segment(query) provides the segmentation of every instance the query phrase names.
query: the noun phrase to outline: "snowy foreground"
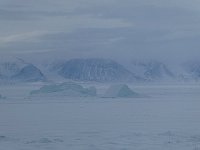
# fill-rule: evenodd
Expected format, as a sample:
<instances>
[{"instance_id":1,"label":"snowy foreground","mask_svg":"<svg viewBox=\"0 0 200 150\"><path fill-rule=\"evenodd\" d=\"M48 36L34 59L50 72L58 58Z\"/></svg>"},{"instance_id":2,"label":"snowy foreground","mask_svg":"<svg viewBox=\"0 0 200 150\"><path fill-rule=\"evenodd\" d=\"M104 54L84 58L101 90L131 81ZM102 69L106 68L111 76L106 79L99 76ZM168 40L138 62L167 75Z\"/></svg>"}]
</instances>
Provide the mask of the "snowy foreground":
<instances>
[{"instance_id":1,"label":"snowy foreground","mask_svg":"<svg viewBox=\"0 0 200 150\"><path fill-rule=\"evenodd\" d=\"M7 99L0 99L0 150L200 150L200 86L195 85L181 86L129 86L135 91L149 96L148 97L134 98L101 98L95 97L83 98L49 97L29 97L29 91L36 90L40 87L36 85L28 86L0 86L0 93ZM98 91L102 93L107 89L102 85L97 87Z\"/></svg>"}]
</instances>

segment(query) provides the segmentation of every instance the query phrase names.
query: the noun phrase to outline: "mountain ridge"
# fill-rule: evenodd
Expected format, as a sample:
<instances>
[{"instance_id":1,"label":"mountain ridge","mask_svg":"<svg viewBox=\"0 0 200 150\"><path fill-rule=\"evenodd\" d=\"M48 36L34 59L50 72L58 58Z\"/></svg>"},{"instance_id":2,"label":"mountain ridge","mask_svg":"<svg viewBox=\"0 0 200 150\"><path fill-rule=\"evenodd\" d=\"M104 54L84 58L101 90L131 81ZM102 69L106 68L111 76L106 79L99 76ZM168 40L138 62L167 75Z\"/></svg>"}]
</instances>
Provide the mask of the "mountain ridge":
<instances>
[{"instance_id":1,"label":"mountain ridge","mask_svg":"<svg viewBox=\"0 0 200 150\"><path fill-rule=\"evenodd\" d=\"M14 59L15 60L0 61L0 81L36 82L41 81L54 81L52 82L71 80L85 82L131 82L135 83L170 82L170 83L177 82L196 82L200 81L200 65L199 61L190 61L176 67L180 68L182 69L175 69L175 71L170 67L166 64L162 62L153 60L149 61L130 61L130 65L123 65L111 59L97 58L78 58L67 60L50 61L44 65L37 62L37 66L35 63L30 63L20 58Z\"/></svg>"}]
</instances>

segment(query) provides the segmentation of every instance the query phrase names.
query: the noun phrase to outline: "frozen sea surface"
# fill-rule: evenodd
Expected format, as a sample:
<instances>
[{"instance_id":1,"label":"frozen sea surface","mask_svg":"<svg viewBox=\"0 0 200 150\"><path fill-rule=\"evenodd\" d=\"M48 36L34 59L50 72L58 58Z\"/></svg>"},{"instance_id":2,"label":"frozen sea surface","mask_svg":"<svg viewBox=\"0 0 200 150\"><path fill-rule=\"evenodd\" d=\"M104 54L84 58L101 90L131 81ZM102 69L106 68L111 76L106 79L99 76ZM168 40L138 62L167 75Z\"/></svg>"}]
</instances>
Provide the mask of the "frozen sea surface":
<instances>
[{"instance_id":1,"label":"frozen sea surface","mask_svg":"<svg viewBox=\"0 0 200 150\"><path fill-rule=\"evenodd\" d=\"M8 98L0 100L0 150L200 150L200 86L196 85L180 86L160 86L130 86L135 91L150 96L147 98L117 98L113 99L91 98L85 98L47 97L29 97L27 93L39 87L35 86L24 86L0 86L0 93ZM100 91L104 90L102 85Z\"/></svg>"}]
</instances>

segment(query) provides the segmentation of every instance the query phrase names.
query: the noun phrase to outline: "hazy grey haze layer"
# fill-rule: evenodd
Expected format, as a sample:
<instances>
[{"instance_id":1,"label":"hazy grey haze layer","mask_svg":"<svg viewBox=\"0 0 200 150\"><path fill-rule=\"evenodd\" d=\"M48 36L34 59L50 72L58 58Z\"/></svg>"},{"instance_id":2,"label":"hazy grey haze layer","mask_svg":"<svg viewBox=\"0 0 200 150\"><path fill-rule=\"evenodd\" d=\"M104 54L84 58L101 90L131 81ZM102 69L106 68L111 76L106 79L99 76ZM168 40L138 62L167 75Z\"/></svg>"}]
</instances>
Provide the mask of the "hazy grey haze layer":
<instances>
[{"instance_id":1,"label":"hazy grey haze layer","mask_svg":"<svg viewBox=\"0 0 200 150\"><path fill-rule=\"evenodd\" d=\"M196 0L133 0L56 0L42 0L38 1L32 0L0 0L0 56L11 55L19 57L24 56L34 56L63 57L67 58L90 57L102 57L118 59L157 59L165 61L180 61L192 59L199 59L200 53L200 1Z\"/></svg>"}]
</instances>

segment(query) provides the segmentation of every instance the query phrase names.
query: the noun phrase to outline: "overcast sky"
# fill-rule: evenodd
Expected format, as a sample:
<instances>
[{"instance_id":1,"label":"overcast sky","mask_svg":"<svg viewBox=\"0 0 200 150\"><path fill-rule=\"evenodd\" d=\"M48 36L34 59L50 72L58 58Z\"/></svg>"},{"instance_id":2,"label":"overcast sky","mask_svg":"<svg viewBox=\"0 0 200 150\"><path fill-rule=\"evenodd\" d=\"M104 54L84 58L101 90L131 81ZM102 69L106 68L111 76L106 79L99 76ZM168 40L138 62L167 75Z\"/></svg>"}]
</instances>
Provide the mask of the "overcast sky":
<instances>
[{"instance_id":1,"label":"overcast sky","mask_svg":"<svg viewBox=\"0 0 200 150\"><path fill-rule=\"evenodd\" d=\"M168 60L183 60L200 58L200 0L0 0L0 55L12 55L21 56L25 55L34 56L60 56L68 58L77 57L102 57L128 59L141 59L148 58Z\"/></svg>"}]
</instances>

